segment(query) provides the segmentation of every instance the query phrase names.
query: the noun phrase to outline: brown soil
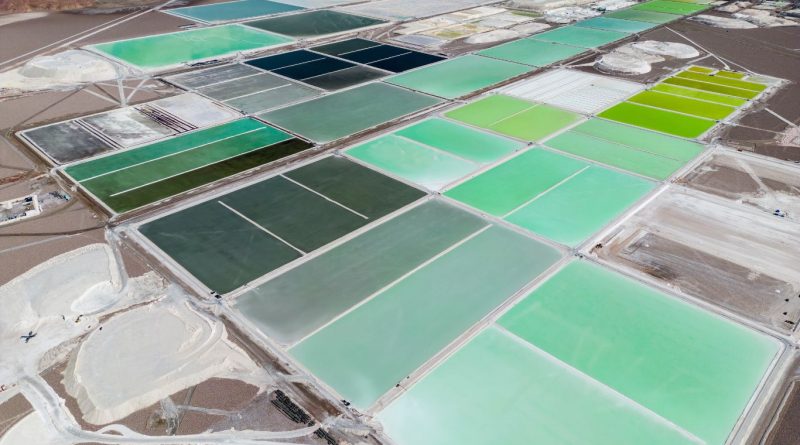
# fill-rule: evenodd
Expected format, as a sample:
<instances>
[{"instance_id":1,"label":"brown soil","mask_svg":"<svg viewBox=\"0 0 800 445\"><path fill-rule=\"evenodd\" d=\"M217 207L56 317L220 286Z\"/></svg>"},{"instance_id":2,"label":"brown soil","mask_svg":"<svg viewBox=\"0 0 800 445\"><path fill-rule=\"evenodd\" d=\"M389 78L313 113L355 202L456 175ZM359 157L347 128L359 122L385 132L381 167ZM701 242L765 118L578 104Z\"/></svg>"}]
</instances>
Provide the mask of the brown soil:
<instances>
[{"instance_id":1,"label":"brown soil","mask_svg":"<svg viewBox=\"0 0 800 445\"><path fill-rule=\"evenodd\" d=\"M766 445L797 445L800 441L800 385L795 381L791 386L790 390L784 405L781 409L776 420L763 444Z\"/></svg>"},{"instance_id":2,"label":"brown soil","mask_svg":"<svg viewBox=\"0 0 800 445\"><path fill-rule=\"evenodd\" d=\"M28 414L33 412L33 408L26 398L21 394L17 394L0 405L0 437L1 437Z\"/></svg>"}]
</instances>

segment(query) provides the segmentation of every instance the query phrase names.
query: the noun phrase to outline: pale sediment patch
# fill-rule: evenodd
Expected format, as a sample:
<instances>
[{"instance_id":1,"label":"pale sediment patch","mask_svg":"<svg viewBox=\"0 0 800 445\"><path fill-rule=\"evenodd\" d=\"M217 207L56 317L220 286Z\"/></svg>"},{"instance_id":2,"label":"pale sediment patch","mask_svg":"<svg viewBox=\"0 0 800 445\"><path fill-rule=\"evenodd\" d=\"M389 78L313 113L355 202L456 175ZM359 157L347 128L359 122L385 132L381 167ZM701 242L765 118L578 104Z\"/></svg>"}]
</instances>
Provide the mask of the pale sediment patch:
<instances>
[{"instance_id":1,"label":"pale sediment patch","mask_svg":"<svg viewBox=\"0 0 800 445\"><path fill-rule=\"evenodd\" d=\"M111 80L118 78L119 74L115 65L109 61L86 51L78 50L68 50L52 55L35 57L22 66L0 74L0 89L30 91L73 86L87 83Z\"/></svg>"},{"instance_id":2,"label":"pale sediment patch","mask_svg":"<svg viewBox=\"0 0 800 445\"><path fill-rule=\"evenodd\" d=\"M760 27L799 26L800 22L784 18L773 16L770 10L754 9L744 9L737 13L733 14L734 19L744 20Z\"/></svg>"},{"instance_id":3,"label":"pale sediment patch","mask_svg":"<svg viewBox=\"0 0 800 445\"><path fill-rule=\"evenodd\" d=\"M511 29L521 34L532 34L540 32L545 30L551 27L551 25L545 23L535 22L529 22L512 27Z\"/></svg>"},{"instance_id":4,"label":"pale sediment patch","mask_svg":"<svg viewBox=\"0 0 800 445\"><path fill-rule=\"evenodd\" d=\"M73 442L58 438L37 412L31 412L6 432L0 439L0 445L67 445Z\"/></svg>"},{"instance_id":5,"label":"pale sediment patch","mask_svg":"<svg viewBox=\"0 0 800 445\"><path fill-rule=\"evenodd\" d=\"M116 259L110 247L105 244L92 244L55 257L29 270L0 288L0 348L3 352L3 358L0 362L0 381L13 381L16 374L23 368L31 373L37 373L51 364L47 360L56 358L50 351L59 345L83 334L96 325L99 317L106 313L140 302L154 299L163 292L163 282L158 276L151 272L125 282ZM26 343L21 337L29 333L37 334Z\"/></svg>"},{"instance_id":6,"label":"pale sediment patch","mask_svg":"<svg viewBox=\"0 0 800 445\"><path fill-rule=\"evenodd\" d=\"M242 377L252 373L257 381L260 371L244 352L229 340L224 325L218 320L212 320L194 309L186 302L171 302L164 304L144 306L121 314L103 324L103 330L93 331L72 356L66 370L64 382L67 390L77 400L86 421L95 424L106 424L122 418L163 399L171 394L200 383L212 377Z\"/></svg>"},{"instance_id":7,"label":"pale sediment patch","mask_svg":"<svg viewBox=\"0 0 800 445\"><path fill-rule=\"evenodd\" d=\"M522 36L516 31L508 29L499 29L501 30L496 30L471 36L466 39L466 43L473 44L477 44L488 43L505 40L514 39Z\"/></svg>"},{"instance_id":8,"label":"pale sediment patch","mask_svg":"<svg viewBox=\"0 0 800 445\"><path fill-rule=\"evenodd\" d=\"M599 16L600 12L594 10L589 8L574 6L564 7L550 10L545 12L544 17L546 21L550 23L563 24L569 23L593 17Z\"/></svg>"},{"instance_id":9,"label":"pale sediment patch","mask_svg":"<svg viewBox=\"0 0 800 445\"><path fill-rule=\"evenodd\" d=\"M670 57L681 59L686 59L699 56L699 51L690 45L679 43L648 40L631 43L631 47L646 54Z\"/></svg>"},{"instance_id":10,"label":"pale sediment patch","mask_svg":"<svg viewBox=\"0 0 800 445\"><path fill-rule=\"evenodd\" d=\"M592 8L596 10L612 11L621 9L638 4L634 1L624 0L605 0L596 3L592 5Z\"/></svg>"},{"instance_id":11,"label":"pale sediment patch","mask_svg":"<svg viewBox=\"0 0 800 445\"><path fill-rule=\"evenodd\" d=\"M595 67L601 71L611 73L634 74L632 75L644 74L651 71L651 64L662 62L669 58L687 59L699 56L699 51L692 46L680 43L648 40L646 41L634 42L620 47L611 52L600 57L595 63Z\"/></svg>"},{"instance_id":12,"label":"pale sediment patch","mask_svg":"<svg viewBox=\"0 0 800 445\"><path fill-rule=\"evenodd\" d=\"M613 73L636 74L644 74L651 71L651 65L646 61L633 55L617 52L602 55L595 64L595 67L602 72Z\"/></svg>"},{"instance_id":13,"label":"pale sediment patch","mask_svg":"<svg viewBox=\"0 0 800 445\"><path fill-rule=\"evenodd\" d=\"M747 21L733 18L714 16L705 14L701 14L688 19L694 21L707 25L719 28L734 29L750 29L757 28L758 26Z\"/></svg>"}]
</instances>

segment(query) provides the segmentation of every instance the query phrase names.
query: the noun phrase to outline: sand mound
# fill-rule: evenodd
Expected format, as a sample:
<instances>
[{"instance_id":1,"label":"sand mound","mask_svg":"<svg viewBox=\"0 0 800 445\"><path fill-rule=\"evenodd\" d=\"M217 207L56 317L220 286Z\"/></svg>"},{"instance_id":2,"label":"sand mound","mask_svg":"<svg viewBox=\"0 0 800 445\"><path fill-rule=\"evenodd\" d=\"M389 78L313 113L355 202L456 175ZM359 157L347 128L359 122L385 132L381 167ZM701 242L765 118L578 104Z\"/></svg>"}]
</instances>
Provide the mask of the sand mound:
<instances>
[{"instance_id":1,"label":"sand mound","mask_svg":"<svg viewBox=\"0 0 800 445\"><path fill-rule=\"evenodd\" d=\"M64 382L69 393L76 398L85 419L93 424L106 424L124 417L163 399L171 394L214 377L226 377L241 373L256 372L257 366L236 346L228 340L224 325L219 321L210 319L193 309L185 301L145 306L120 314L103 324L103 330L94 330L84 341L72 356L66 371Z\"/></svg>"},{"instance_id":2,"label":"sand mound","mask_svg":"<svg viewBox=\"0 0 800 445\"><path fill-rule=\"evenodd\" d=\"M630 44L631 47L646 54L671 57L681 59L686 59L699 56L699 51L690 45L679 43L648 40L636 42Z\"/></svg>"},{"instance_id":3,"label":"sand mound","mask_svg":"<svg viewBox=\"0 0 800 445\"><path fill-rule=\"evenodd\" d=\"M588 8L573 6L569 6L550 10L545 12L544 17L546 22L558 24L565 24L593 17L599 16L600 12Z\"/></svg>"},{"instance_id":4,"label":"sand mound","mask_svg":"<svg viewBox=\"0 0 800 445\"><path fill-rule=\"evenodd\" d=\"M719 28L734 29L748 29L757 28L758 26L747 21L738 19L714 16L705 14L701 14L688 19L694 21L707 25Z\"/></svg>"},{"instance_id":5,"label":"sand mound","mask_svg":"<svg viewBox=\"0 0 800 445\"><path fill-rule=\"evenodd\" d=\"M466 39L466 43L473 44L477 44L488 43L517 38L521 36L519 32L508 29L500 29L471 36Z\"/></svg>"},{"instance_id":6,"label":"sand mound","mask_svg":"<svg viewBox=\"0 0 800 445\"><path fill-rule=\"evenodd\" d=\"M129 280L125 286L115 256L107 244L93 244L57 256L31 269L0 288L0 300L3 306L0 312L0 348L4 353L4 360L0 360L0 381L12 380L19 368L27 368L29 372L35 373L48 365L39 361L47 352L68 340L80 336L97 324L97 320L102 314L143 301L154 299L164 291L161 279L152 273ZM20 336L31 332L38 334L28 343L21 342Z\"/></svg>"},{"instance_id":7,"label":"sand mound","mask_svg":"<svg viewBox=\"0 0 800 445\"><path fill-rule=\"evenodd\" d=\"M662 62L668 58L688 59L699 56L699 52L694 47L679 43L647 40L628 44L620 47L611 52L600 57L594 64L597 69L604 72L638 75L651 71L651 64Z\"/></svg>"},{"instance_id":8,"label":"sand mound","mask_svg":"<svg viewBox=\"0 0 800 445\"><path fill-rule=\"evenodd\" d=\"M78 50L69 50L50 56L39 56L32 59L21 67L4 73L0 73L0 89L8 89L28 91L55 88L75 85L85 83L112 80L119 76L115 65L105 59L86 51Z\"/></svg>"},{"instance_id":9,"label":"sand mound","mask_svg":"<svg viewBox=\"0 0 800 445\"><path fill-rule=\"evenodd\" d=\"M792 26L796 26L800 25L798 22L788 19L773 16L769 10L749 9L745 9L738 13L733 14L734 19L740 19L751 23L759 27L771 27Z\"/></svg>"},{"instance_id":10,"label":"sand mound","mask_svg":"<svg viewBox=\"0 0 800 445\"><path fill-rule=\"evenodd\" d=\"M646 61L633 55L615 52L603 55L596 63L595 66L600 71L609 73L638 74L645 74L651 70L651 65Z\"/></svg>"}]
</instances>

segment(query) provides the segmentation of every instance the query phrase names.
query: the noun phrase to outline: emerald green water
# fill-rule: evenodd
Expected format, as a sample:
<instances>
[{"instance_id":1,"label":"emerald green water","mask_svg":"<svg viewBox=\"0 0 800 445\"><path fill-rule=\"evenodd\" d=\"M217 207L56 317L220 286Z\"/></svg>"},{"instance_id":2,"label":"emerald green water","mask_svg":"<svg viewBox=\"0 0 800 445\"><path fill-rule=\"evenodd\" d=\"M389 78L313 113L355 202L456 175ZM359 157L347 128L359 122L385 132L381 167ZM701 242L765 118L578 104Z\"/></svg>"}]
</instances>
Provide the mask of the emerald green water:
<instances>
[{"instance_id":1,"label":"emerald green water","mask_svg":"<svg viewBox=\"0 0 800 445\"><path fill-rule=\"evenodd\" d=\"M303 365L331 386L345 399L362 409L369 407L384 393L420 366L475 323L558 260L560 255L556 250L510 230L494 226L475 236L316 333L290 350Z\"/></svg>"},{"instance_id":2,"label":"emerald green water","mask_svg":"<svg viewBox=\"0 0 800 445\"><path fill-rule=\"evenodd\" d=\"M484 445L488 444L521 445L544 444L573 445L697 445L678 431L592 379L578 373L534 347L495 327L491 327L480 334L376 416L390 436L400 445Z\"/></svg>"},{"instance_id":3,"label":"emerald green water","mask_svg":"<svg viewBox=\"0 0 800 445\"><path fill-rule=\"evenodd\" d=\"M411 140L391 134L370 141L347 150L348 155L372 165L378 168L423 186L430 190L437 190L479 168L479 164L474 163L455 156L437 151Z\"/></svg>"},{"instance_id":4,"label":"emerald green water","mask_svg":"<svg viewBox=\"0 0 800 445\"><path fill-rule=\"evenodd\" d=\"M704 150L704 146L698 143L681 139L650 131L601 119L594 118L571 129L581 133L639 149L646 152L686 162L693 159Z\"/></svg>"},{"instance_id":5,"label":"emerald green water","mask_svg":"<svg viewBox=\"0 0 800 445\"><path fill-rule=\"evenodd\" d=\"M524 143L516 141L470 128L444 119L431 118L395 132L398 135L451 153L465 159L480 163L487 163L495 161L523 147Z\"/></svg>"},{"instance_id":6,"label":"emerald green water","mask_svg":"<svg viewBox=\"0 0 800 445\"><path fill-rule=\"evenodd\" d=\"M184 63L213 58L238 52L270 47L290 42L294 39L235 24L231 24L166 34L162 34L95 45L90 46L94 49L142 69L155 69L164 68Z\"/></svg>"},{"instance_id":7,"label":"emerald green water","mask_svg":"<svg viewBox=\"0 0 800 445\"><path fill-rule=\"evenodd\" d=\"M530 141L538 141L582 119L581 115L548 105L542 105L524 100L501 95L493 95L450 111L444 114L449 118L476 126L485 128L504 135Z\"/></svg>"},{"instance_id":8,"label":"emerald green water","mask_svg":"<svg viewBox=\"0 0 800 445\"><path fill-rule=\"evenodd\" d=\"M263 128L233 136L226 139L209 141L206 145L192 146L170 156L126 166L118 170L110 171L106 174L81 181L83 185L101 198L112 196L130 191L134 191L139 187L162 180L187 171L191 171L244 153L290 139L291 135L268 126Z\"/></svg>"},{"instance_id":9,"label":"emerald green water","mask_svg":"<svg viewBox=\"0 0 800 445\"><path fill-rule=\"evenodd\" d=\"M454 99L490 86L520 75L531 70L531 67L525 65L473 55L467 55L447 60L405 73L389 77L386 82L448 99Z\"/></svg>"},{"instance_id":10,"label":"emerald green water","mask_svg":"<svg viewBox=\"0 0 800 445\"><path fill-rule=\"evenodd\" d=\"M628 146L597 138L575 131L569 131L550 140L545 144L549 147L599 162L634 172L656 179L666 179L685 163L649 153Z\"/></svg>"},{"instance_id":11,"label":"emerald green water","mask_svg":"<svg viewBox=\"0 0 800 445\"><path fill-rule=\"evenodd\" d=\"M568 246L576 246L605 226L654 188L655 184L643 179L599 167L592 166L564 182L508 216L505 220Z\"/></svg>"},{"instance_id":12,"label":"emerald green water","mask_svg":"<svg viewBox=\"0 0 800 445\"><path fill-rule=\"evenodd\" d=\"M298 341L346 310L459 241L487 225L487 221L435 199L421 205L263 284L241 296L235 306L263 332L277 341L288 344Z\"/></svg>"},{"instance_id":13,"label":"emerald green water","mask_svg":"<svg viewBox=\"0 0 800 445\"><path fill-rule=\"evenodd\" d=\"M332 94L274 111L259 114L258 117L278 126L289 130L318 143L327 143L359 132L439 103L440 99L410 91L383 83L377 82Z\"/></svg>"},{"instance_id":14,"label":"emerald green water","mask_svg":"<svg viewBox=\"0 0 800 445\"><path fill-rule=\"evenodd\" d=\"M514 41L490 48L479 52L478 54L498 59L539 67L543 67L572 57L586 51L585 48L549 42L538 41L531 39L520 39Z\"/></svg>"},{"instance_id":15,"label":"emerald green water","mask_svg":"<svg viewBox=\"0 0 800 445\"><path fill-rule=\"evenodd\" d=\"M421 185L431 190L438 190L478 169L483 164L494 161L524 146L523 143L504 138L441 119L429 119L417 124L367 142L347 150L348 155L390 173Z\"/></svg>"},{"instance_id":16,"label":"emerald green water","mask_svg":"<svg viewBox=\"0 0 800 445\"><path fill-rule=\"evenodd\" d=\"M577 261L570 264L536 290L499 320L501 326L597 382L608 387L709 444L723 445L779 349L779 343L775 340L588 262ZM651 442L649 437L637 443Z\"/></svg>"},{"instance_id":17,"label":"emerald green water","mask_svg":"<svg viewBox=\"0 0 800 445\"><path fill-rule=\"evenodd\" d=\"M587 48L593 48L605 45L627 37L628 33L582 27L569 25L554 30L536 34L530 38L540 41L545 41Z\"/></svg>"},{"instance_id":18,"label":"emerald green water","mask_svg":"<svg viewBox=\"0 0 800 445\"><path fill-rule=\"evenodd\" d=\"M623 102L597 115L600 117L665 133L688 138L697 138L715 125L716 121L681 114L661 109L649 107L627 102Z\"/></svg>"},{"instance_id":19,"label":"emerald green water","mask_svg":"<svg viewBox=\"0 0 800 445\"><path fill-rule=\"evenodd\" d=\"M495 216L502 216L511 211L589 165L585 162L539 149L532 149L485 172L478 176L447 191L445 195Z\"/></svg>"},{"instance_id":20,"label":"emerald green water","mask_svg":"<svg viewBox=\"0 0 800 445\"><path fill-rule=\"evenodd\" d=\"M604 17L595 17L577 22L574 26L594 28L627 33L638 33L649 29L655 26L654 24L646 22L641 22L630 20L626 20Z\"/></svg>"},{"instance_id":21,"label":"emerald green water","mask_svg":"<svg viewBox=\"0 0 800 445\"><path fill-rule=\"evenodd\" d=\"M123 152L68 167L64 170L78 182L101 174L139 164L184 151L206 143L238 135L245 132L257 130L264 128L272 128L254 119L242 119L189 133ZM273 128L276 133L285 134Z\"/></svg>"},{"instance_id":22,"label":"emerald green water","mask_svg":"<svg viewBox=\"0 0 800 445\"><path fill-rule=\"evenodd\" d=\"M282 13L304 9L300 7L267 0L239 0L217 4L211 4L178 8L168 9L168 13L184 17L209 23L237 20Z\"/></svg>"}]
</instances>

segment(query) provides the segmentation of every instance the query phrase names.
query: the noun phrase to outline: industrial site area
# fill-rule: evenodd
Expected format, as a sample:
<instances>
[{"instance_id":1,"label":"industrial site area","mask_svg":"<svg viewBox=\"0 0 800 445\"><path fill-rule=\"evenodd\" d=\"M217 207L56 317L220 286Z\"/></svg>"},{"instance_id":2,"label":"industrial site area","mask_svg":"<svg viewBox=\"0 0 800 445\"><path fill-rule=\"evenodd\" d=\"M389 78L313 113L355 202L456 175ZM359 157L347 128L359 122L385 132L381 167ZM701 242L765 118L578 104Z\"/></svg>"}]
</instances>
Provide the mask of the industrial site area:
<instances>
[{"instance_id":1,"label":"industrial site area","mask_svg":"<svg viewBox=\"0 0 800 445\"><path fill-rule=\"evenodd\" d=\"M800 1L784 0L0 0L0 445L800 445Z\"/></svg>"}]
</instances>

